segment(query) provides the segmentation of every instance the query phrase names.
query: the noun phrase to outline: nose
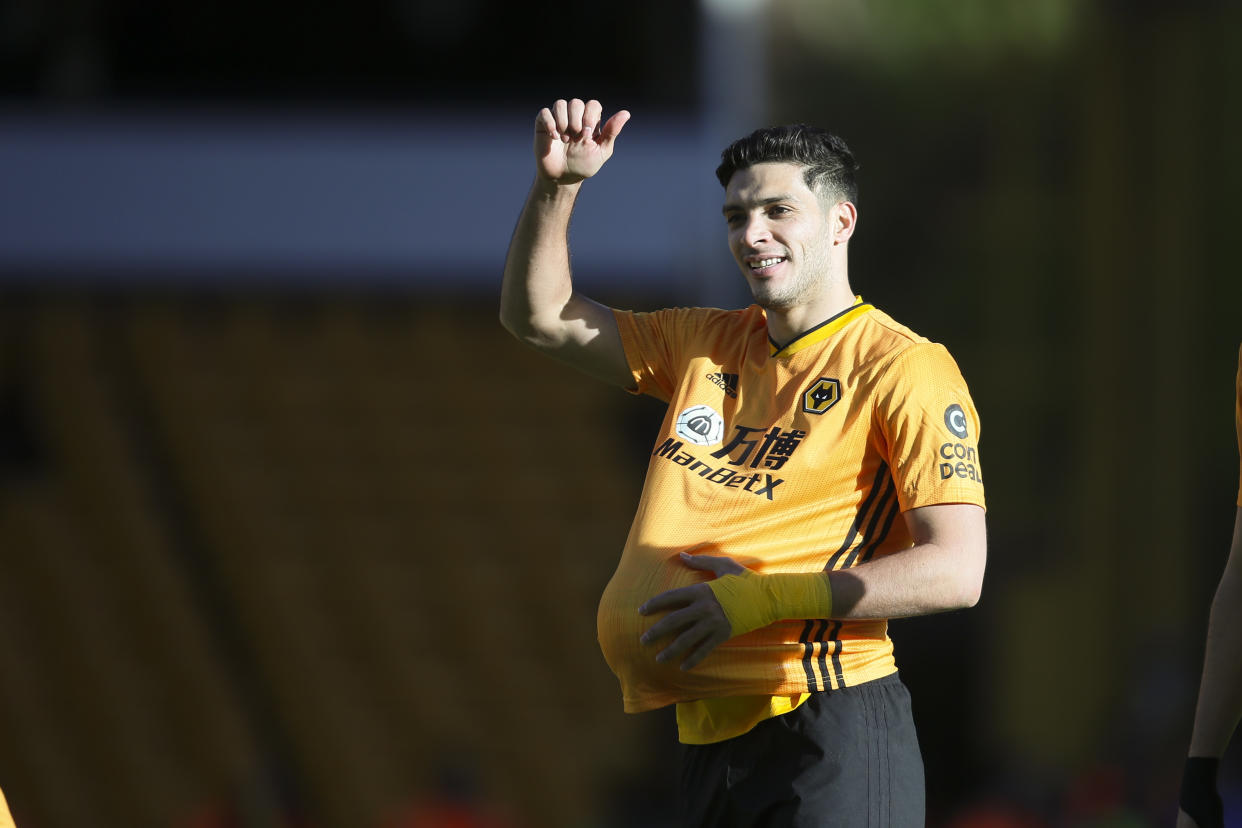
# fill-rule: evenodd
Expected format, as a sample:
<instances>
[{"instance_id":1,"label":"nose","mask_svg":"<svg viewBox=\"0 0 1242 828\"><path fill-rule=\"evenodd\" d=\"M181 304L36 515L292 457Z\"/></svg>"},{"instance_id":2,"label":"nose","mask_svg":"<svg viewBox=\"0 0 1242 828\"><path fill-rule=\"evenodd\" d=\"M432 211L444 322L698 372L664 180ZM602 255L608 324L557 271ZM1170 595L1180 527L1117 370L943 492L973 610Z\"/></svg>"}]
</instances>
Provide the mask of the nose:
<instances>
[{"instance_id":1,"label":"nose","mask_svg":"<svg viewBox=\"0 0 1242 828\"><path fill-rule=\"evenodd\" d=\"M762 215L755 215L748 218L743 229L742 238L746 245L753 247L758 246L771 240L770 230Z\"/></svg>"}]
</instances>

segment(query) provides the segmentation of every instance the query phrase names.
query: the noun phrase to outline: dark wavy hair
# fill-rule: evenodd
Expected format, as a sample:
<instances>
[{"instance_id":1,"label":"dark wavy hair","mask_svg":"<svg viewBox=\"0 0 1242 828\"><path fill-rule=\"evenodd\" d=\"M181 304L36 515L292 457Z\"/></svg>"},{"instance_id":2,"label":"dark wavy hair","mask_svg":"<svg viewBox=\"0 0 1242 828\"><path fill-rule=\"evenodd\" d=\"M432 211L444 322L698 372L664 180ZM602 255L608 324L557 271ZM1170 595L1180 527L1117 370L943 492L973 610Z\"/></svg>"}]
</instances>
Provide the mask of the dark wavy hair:
<instances>
[{"instance_id":1,"label":"dark wavy hair","mask_svg":"<svg viewBox=\"0 0 1242 828\"><path fill-rule=\"evenodd\" d=\"M721 154L721 164L716 170L716 176L724 188L735 173L759 163L786 162L798 164L804 167L803 178L807 186L814 191L855 202L858 196L855 175L859 165L843 139L821 128L803 124L794 124L761 128L731 143Z\"/></svg>"}]
</instances>

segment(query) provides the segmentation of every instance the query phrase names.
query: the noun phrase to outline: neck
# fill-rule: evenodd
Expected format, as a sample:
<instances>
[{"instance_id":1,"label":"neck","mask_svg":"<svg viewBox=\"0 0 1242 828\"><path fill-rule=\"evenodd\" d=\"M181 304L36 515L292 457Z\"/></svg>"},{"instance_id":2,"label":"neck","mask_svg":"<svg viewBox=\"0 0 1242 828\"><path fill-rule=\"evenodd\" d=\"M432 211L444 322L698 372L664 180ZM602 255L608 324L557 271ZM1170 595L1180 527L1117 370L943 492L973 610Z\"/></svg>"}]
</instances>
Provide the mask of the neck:
<instances>
[{"instance_id":1,"label":"neck","mask_svg":"<svg viewBox=\"0 0 1242 828\"><path fill-rule=\"evenodd\" d=\"M769 308L766 313L768 333L772 340L782 346L787 344L805 332L844 311L854 304L855 296L847 280L832 280L831 287L814 301L787 308Z\"/></svg>"}]
</instances>

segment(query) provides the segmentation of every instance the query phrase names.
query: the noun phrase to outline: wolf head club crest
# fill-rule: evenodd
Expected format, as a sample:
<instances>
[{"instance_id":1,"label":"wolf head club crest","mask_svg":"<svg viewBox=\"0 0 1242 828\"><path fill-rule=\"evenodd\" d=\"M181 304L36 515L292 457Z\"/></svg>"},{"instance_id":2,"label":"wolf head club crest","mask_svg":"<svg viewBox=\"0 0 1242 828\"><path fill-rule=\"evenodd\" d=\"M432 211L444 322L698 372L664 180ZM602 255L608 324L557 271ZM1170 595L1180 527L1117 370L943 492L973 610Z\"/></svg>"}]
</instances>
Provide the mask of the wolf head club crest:
<instances>
[{"instance_id":1,"label":"wolf head club crest","mask_svg":"<svg viewBox=\"0 0 1242 828\"><path fill-rule=\"evenodd\" d=\"M819 415L824 413L834 406L840 399L842 395L841 382L835 378L818 378L803 394L802 407L805 412Z\"/></svg>"}]
</instances>

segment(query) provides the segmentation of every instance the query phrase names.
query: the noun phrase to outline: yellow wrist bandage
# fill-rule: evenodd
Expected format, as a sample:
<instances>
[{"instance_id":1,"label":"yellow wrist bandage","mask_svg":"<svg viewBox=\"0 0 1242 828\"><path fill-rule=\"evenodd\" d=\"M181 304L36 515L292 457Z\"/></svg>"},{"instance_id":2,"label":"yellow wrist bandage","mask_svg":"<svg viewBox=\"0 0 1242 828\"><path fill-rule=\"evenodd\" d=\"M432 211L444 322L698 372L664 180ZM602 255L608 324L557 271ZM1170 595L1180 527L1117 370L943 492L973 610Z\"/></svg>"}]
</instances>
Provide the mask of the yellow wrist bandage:
<instances>
[{"instance_id":1,"label":"yellow wrist bandage","mask_svg":"<svg viewBox=\"0 0 1242 828\"><path fill-rule=\"evenodd\" d=\"M831 617L832 599L826 572L760 574L748 573L741 575L725 575L708 583L730 623L734 637L784 619L815 619Z\"/></svg>"}]
</instances>

